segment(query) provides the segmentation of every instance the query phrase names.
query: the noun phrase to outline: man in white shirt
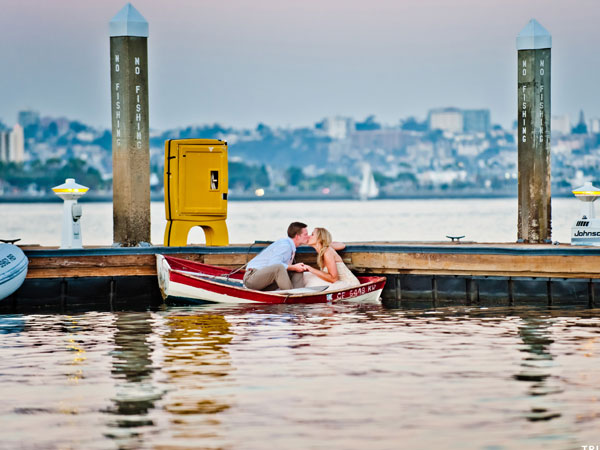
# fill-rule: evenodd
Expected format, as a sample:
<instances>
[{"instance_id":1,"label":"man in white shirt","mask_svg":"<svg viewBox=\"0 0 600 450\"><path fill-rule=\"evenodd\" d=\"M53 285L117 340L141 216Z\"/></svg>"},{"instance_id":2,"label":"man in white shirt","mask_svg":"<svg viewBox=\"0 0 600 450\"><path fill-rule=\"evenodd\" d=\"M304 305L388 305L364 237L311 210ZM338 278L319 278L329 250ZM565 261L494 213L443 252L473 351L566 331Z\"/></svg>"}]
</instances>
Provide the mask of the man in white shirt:
<instances>
[{"instance_id":1,"label":"man in white shirt","mask_svg":"<svg viewBox=\"0 0 600 450\"><path fill-rule=\"evenodd\" d=\"M304 286L302 273L308 270L304 263L293 264L295 253L297 247L308 242L309 237L306 223L294 222L289 225L287 232L288 237L277 240L267 247L248 263L244 277L244 285L248 288L256 290L285 290Z\"/></svg>"}]
</instances>

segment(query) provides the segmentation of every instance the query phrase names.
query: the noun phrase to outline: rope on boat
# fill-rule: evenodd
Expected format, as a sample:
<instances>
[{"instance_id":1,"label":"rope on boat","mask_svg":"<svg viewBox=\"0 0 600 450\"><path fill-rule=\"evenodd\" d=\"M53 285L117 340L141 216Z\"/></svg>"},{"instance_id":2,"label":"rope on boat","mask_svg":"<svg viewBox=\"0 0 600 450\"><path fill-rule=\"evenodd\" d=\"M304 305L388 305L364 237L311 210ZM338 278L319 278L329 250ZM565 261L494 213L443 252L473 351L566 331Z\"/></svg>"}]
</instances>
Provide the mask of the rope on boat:
<instances>
[{"instance_id":1,"label":"rope on boat","mask_svg":"<svg viewBox=\"0 0 600 450\"><path fill-rule=\"evenodd\" d=\"M229 280L229 278L233 275L246 267L250 261L248 261L243 265L234 270L225 276L226 279ZM269 244L273 242L271 241L255 241L254 243L250 244L249 248L248 246L247 257L248 257L250 253L250 251L255 244L263 244L267 243Z\"/></svg>"},{"instance_id":2,"label":"rope on boat","mask_svg":"<svg viewBox=\"0 0 600 450\"><path fill-rule=\"evenodd\" d=\"M226 275L225 276L226 279L229 280L229 277L233 275L243 269L248 265L248 262L234 270Z\"/></svg>"}]
</instances>

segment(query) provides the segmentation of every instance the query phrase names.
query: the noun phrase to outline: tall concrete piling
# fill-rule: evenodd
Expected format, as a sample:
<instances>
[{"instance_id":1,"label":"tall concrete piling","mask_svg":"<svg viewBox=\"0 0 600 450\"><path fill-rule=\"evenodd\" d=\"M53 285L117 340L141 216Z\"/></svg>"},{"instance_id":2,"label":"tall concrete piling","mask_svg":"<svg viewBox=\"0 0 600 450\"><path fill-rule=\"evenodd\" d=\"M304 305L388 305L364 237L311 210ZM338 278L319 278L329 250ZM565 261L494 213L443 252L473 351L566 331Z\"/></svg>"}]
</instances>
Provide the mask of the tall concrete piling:
<instances>
[{"instance_id":1,"label":"tall concrete piling","mask_svg":"<svg viewBox=\"0 0 600 450\"><path fill-rule=\"evenodd\" d=\"M517 37L518 63L518 98L517 121L518 157L518 241L529 243L551 243L551 197L550 136L551 102L551 35L533 18Z\"/></svg>"},{"instance_id":2,"label":"tall concrete piling","mask_svg":"<svg viewBox=\"0 0 600 450\"><path fill-rule=\"evenodd\" d=\"M133 246L150 243L150 178L147 53L148 23L129 2L110 22L111 95L112 109L113 193L113 240L116 245Z\"/></svg>"}]
</instances>

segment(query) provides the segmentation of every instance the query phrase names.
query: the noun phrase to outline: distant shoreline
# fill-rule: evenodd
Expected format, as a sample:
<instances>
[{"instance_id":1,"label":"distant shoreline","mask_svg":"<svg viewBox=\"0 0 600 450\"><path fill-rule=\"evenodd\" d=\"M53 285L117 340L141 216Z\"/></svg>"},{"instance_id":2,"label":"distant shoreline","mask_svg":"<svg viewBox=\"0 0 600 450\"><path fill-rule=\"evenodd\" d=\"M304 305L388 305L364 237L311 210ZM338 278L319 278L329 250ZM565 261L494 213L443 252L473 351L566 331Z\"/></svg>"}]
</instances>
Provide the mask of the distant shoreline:
<instances>
[{"instance_id":1,"label":"distant shoreline","mask_svg":"<svg viewBox=\"0 0 600 450\"><path fill-rule=\"evenodd\" d=\"M368 201L389 200L447 199L517 198L517 191L507 191L487 192L466 190L464 191L425 191L381 196ZM350 194L342 195L304 194L266 194L262 196L233 194L229 193L228 201L232 202L253 201L301 201L312 200L316 201L339 200L358 200L358 198ZM35 196L27 195L5 195L0 197L0 203L62 203L61 199L54 195ZM113 202L112 195L97 195L89 194L79 199L81 203L104 202ZM553 197L563 198L574 196L570 191L559 191L552 193ZM163 202L165 198L161 195L151 195L151 201Z\"/></svg>"}]
</instances>

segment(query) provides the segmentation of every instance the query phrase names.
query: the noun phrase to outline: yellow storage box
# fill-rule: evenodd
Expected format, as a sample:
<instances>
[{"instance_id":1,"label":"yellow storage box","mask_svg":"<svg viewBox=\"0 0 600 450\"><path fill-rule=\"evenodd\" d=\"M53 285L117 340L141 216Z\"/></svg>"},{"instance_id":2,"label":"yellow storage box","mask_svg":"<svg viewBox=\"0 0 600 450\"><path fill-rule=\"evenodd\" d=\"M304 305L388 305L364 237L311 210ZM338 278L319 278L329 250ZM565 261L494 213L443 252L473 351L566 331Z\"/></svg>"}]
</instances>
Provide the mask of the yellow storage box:
<instances>
[{"instance_id":1,"label":"yellow storage box","mask_svg":"<svg viewBox=\"0 0 600 450\"><path fill-rule=\"evenodd\" d=\"M185 246L190 229L195 226L201 226L205 232L207 245L229 245L228 233L226 225L227 211L228 175L227 143L221 140L207 139L182 139L165 141L165 165L164 174L165 208L167 223L164 241L164 246Z\"/></svg>"}]
</instances>

